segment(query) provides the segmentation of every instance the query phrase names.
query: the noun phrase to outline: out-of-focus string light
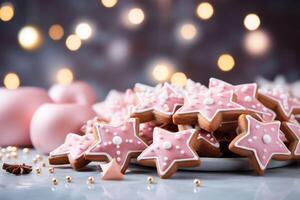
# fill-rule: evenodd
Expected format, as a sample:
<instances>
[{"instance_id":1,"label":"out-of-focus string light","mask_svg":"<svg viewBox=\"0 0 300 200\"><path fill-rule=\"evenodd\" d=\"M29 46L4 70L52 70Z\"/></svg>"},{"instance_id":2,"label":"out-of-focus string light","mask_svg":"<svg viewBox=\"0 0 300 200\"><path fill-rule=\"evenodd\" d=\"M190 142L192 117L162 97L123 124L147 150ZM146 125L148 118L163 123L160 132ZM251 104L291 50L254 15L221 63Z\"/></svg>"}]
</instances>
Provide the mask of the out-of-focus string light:
<instances>
[{"instance_id":1,"label":"out-of-focus string light","mask_svg":"<svg viewBox=\"0 0 300 200\"><path fill-rule=\"evenodd\" d=\"M160 82L161 81L166 81L168 80L170 76L173 71L174 67L172 63L167 60L163 59L159 60L158 60L152 64L152 75L154 79L155 80Z\"/></svg>"},{"instance_id":2,"label":"out-of-focus string light","mask_svg":"<svg viewBox=\"0 0 300 200\"><path fill-rule=\"evenodd\" d=\"M73 77L73 72L68 68L62 68L57 71L56 78L58 84L67 85L71 83L72 83L74 76Z\"/></svg>"},{"instance_id":3,"label":"out-of-focus string light","mask_svg":"<svg viewBox=\"0 0 300 200\"><path fill-rule=\"evenodd\" d=\"M20 80L17 74L15 73L9 73L5 75L3 83L6 88L9 89L17 89L20 85Z\"/></svg>"},{"instance_id":4,"label":"out-of-focus string light","mask_svg":"<svg viewBox=\"0 0 300 200\"><path fill-rule=\"evenodd\" d=\"M18 39L20 46L27 50L32 50L36 49L40 47L42 43L42 36L40 32L36 27L32 26L24 26L20 31L18 35Z\"/></svg>"},{"instance_id":5,"label":"out-of-focus string light","mask_svg":"<svg viewBox=\"0 0 300 200\"><path fill-rule=\"evenodd\" d=\"M90 38L92 34L92 29L90 25L88 23L84 22L82 23L80 23L76 26L75 31L76 35L82 40L86 40Z\"/></svg>"},{"instance_id":6,"label":"out-of-focus string light","mask_svg":"<svg viewBox=\"0 0 300 200\"><path fill-rule=\"evenodd\" d=\"M181 41L189 42L195 40L198 34L197 26L192 23L184 23L180 25L178 29L178 36Z\"/></svg>"},{"instance_id":7,"label":"out-of-focus string light","mask_svg":"<svg viewBox=\"0 0 300 200\"><path fill-rule=\"evenodd\" d=\"M271 45L271 40L269 36L266 32L262 31L256 31L252 32L249 32L245 37L244 42L244 46L248 53L249 53L252 55L257 56L262 55L268 51Z\"/></svg>"},{"instance_id":8,"label":"out-of-focus string light","mask_svg":"<svg viewBox=\"0 0 300 200\"><path fill-rule=\"evenodd\" d=\"M60 40L62 38L64 34L64 30L62 26L58 24L53 24L55 25L52 25L49 29L48 33L51 39L56 40Z\"/></svg>"},{"instance_id":9,"label":"out-of-focus string light","mask_svg":"<svg viewBox=\"0 0 300 200\"><path fill-rule=\"evenodd\" d=\"M225 71L225 72L229 71L233 69L235 64L234 58L229 54L222 54L218 59L217 63L220 70Z\"/></svg>"},{"instance_id":10,"label":"out-of-focus string light","mask_svg":"<svg viewBox=\"0 0 300 200\"><path fill-rule=\"evenodd\" d=\"M14 7L12 3L6 2L7 3L3 3L0 8L0 20L5 21L5 22L9 21L13 18L14 14Z\"/></svg>"},{"instance_id":11,"label":"out-of-focus string light","mask_svg":"<svg viewBox=\"0 0 300 200\"><path fill-rule=\"evenodd\" d=\"M101 2L103 5L104 6L108 8L112 8L113 7L117 4L118 0L101 0Z\"/></svg>"},{"instance_id":12,"label":"out-of-focus string light","mask_svg":"<svg viewBox=\"0 0 300 200\"><path fill-rule=\"evenodd\" d=\"M137 8L137 7L135 8L131 8L128 13L128 22L132 25L138 25L142 23L143 23L144 19L145 19L145 15L143 10L141 8Z\"/></svg>"},{"instance_id":13,"label":"out-of-focus string light","mask_svg":"<svg viewBox=\"0 0 300 200\"><path fill-rule=\"evenodd\" d=\"M245 28L251 31L258 29L258 28L260 25L260 20L259 16L253 13L249 14L244 18L244 24Z\"/></svg>"},{"instance_id":14,"label":"out-of-focus string light","mask_svg":"<svg viewBox=\"0 0 300 200\"><path fill-rule=\"evenodd\" d=\"M68 49L72 51L76 51L80 48L82 43L80 39L77 35L73 34L71 35L69 35L66 40L66 45Z\"/></svg>"},{"instance_id":15,"label":"out-of-focus string light","mask_svg":"<svg viewBox=\"0 0 300 200\"><path fill-rule=\"evenodd\" d=\"M213 16L214 12L213 6L209 3L207 2L203 2L201 3L197 6L196 13L198 17L204 20L208 20L209 19Z\"/></svg>"},{"instance_id":16,"label":"out-of-focus string light","mask_svg":"<svg viewBox=\"0 0 300 200\"><path fill-rule=\"evenodd\" d=\"M178 86L185 86L187 81L187 78L185 74L181 72L177 72L173 74L171 78L171 83Z\"/></svg>"}]
</instances>

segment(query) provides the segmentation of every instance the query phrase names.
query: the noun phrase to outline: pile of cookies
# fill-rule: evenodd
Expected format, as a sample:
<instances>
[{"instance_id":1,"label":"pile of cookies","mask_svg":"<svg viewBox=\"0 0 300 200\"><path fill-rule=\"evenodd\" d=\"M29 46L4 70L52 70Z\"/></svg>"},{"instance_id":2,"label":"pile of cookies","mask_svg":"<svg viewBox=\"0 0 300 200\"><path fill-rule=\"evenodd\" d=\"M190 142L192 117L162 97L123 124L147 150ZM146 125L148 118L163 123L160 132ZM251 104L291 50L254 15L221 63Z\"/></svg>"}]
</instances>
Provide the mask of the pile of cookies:
<instances>
[{"instance_id":1,"label":"pile of cookies","mask_svg":"<svg viewBox=\"0 0 300 200\"><path fill-rule=\"evenodd\" d=\"M258 88L256 83L233 85L211 77L208 87L189 79L184 87L180 87L167 83L159 84L153 87L137 83L133 89L129 89L125 92L111 91L103 102L96 104L93 109L97 111L98 116L86 122L83 127L84 135L69 133L64 143L49 154L49 163L54 165L69 164L77 171L92 161L107 162L113 162L118 164L120 172L124 174L132 158L136 158L139 164L149 166L156 166L158 174L161 178L167 178L176 172L177 168L200 166L201 157L248 157L252 167L258 174L262 175L271 159L286 160L300 158L300 125L295 117L300 115L300 100L292 96L288 89L279 86Z\"/></svg>"}]
</instances>

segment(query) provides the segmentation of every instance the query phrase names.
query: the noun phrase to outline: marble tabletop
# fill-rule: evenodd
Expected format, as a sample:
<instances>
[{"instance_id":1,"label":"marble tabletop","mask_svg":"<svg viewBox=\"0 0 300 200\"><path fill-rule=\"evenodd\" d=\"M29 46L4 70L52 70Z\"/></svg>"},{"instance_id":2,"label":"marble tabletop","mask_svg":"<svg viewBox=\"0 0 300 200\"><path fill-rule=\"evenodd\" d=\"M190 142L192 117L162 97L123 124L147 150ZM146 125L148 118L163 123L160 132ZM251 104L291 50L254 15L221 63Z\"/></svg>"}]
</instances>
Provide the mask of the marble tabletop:
<instances>
[{"instance_id":1,"label":"marble tabletop","mask_svg":"<svg viewBox=\"0 0 300 200\"><path fill-rule=\"evenodd\" d=\"M155 170L134 165L127 172L123 181L105 181L100 179L100 169L96 162L79 173L67 166L55 167L55 171L52 175L48 172L49 164L45 167L41 167L41 175L36 174L34 169L29 175L16 176L1 170L0 175L0 200L22 199L35 200L58 199L66 200L67 199L85 200L102 199L162 199L219 199L223 200L232 199L246 200L255 199L261 199L265 200L272 199L281 200L286 199L293 200L300 199L300 167L299 162L287 167L267 170L265 176L260 177L249 171L221 172L178 171L171 179L162 180L158 177ZM37 154L32 150L29 155L25 155L21 152L18 159L5 159L1 162L33 164L31 159ZM95 184L87 184L86 179L91 176L95 177ZM201 187L195 187L193 182L195 178L201 179ZM147 184L147 176L154 176L154 184ZM59 184L55 186L51 181L53 177L59 179ZM67 183L64 178L69 175L72 176L72 183ZM43 156L46 162L47 157Z\"/></svg>"}]
</instances>

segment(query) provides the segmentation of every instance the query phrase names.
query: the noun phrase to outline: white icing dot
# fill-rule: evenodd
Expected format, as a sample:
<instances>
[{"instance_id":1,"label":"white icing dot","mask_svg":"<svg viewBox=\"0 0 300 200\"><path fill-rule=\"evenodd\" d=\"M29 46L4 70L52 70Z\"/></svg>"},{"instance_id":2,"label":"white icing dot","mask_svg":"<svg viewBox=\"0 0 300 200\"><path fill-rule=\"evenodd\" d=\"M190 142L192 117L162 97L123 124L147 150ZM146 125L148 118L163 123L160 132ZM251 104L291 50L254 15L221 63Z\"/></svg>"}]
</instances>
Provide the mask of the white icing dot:
<instances>
[{"instance_id":1,"label":"white icing dot","mask_svg":"<svg viewBox=\"0 0 300 200\"><path fill-rule=\"evenodd\" d=\"M210 98L211 97L206 97L205 99L204 97L203 104L207 105L211 105L214 104L214 99Z\"/></svg>"},{"instance_id":2,"label":"white icing dot","mask_svg":"<svg viewBox=\"0 0 300 200\"><path fill-rule=\"evenodd\" d=\"M272 139L270 135L266 134L265 135L264 134L262 138L263 142L263 143L267 144L271 143Z\"/></svg>"},{"instance_id":3,"label":"white icing dot","mask_svg":"<svg viewBox=\"0 0 300 200\"><path fill-rule=\"evenodd\" d=\"M177 149L180 149L180 146L178 145L177 144L175 148Z\"/></svg>"},{"instance_id":4,"label":"white icing dot","mask_svg":"<svg viewBox=\"0 0 300 200\"><path fill-rule=\"evenodd\" d=\"M271 131L274 132L275 130L274 126L273 128L272 126Z\"/></svg>"},{"instance_id":5,"label":"white icing dot","mask_svg":"<svg viewBox=\"0 0 300 200\"><path fill-rule=\"evenodd\" d=\"M164 142L163 143L163 148L166 150L168 150L172 148L172 146L171 142L167 141L166 141Z\"/></svg>"},{"instance_id":6,"label":"white icing dot","mask_svg":"<svg viewBox=\"0 0 300 200\"><path fill-rule=\"evenodd\" d=\"M162 164L165 166L168 164L165 162Z\"/></svg>"},{"instance_id":7,"label":"white icing dot","mask_svg":"<svg viewBox=\"0 0 300 200\"><path fill-rule=\"evenodd\" d=\"M261 127L258 125L256 125L255 128L258 129Z\"/></svg>"},{"instance_id":8,"label":"white icing dot","mask_svg":"<svg viewBox=\"0 0 300 200\"><path fill-rule=\"evenodd\" d=\"M186 152L183 150L181 150L180 153L183 154Z\"/></svg>"},{"instance_id":9,"label":"white icing dot","mask_svg":"<svg viewBox=\"0 0 300 200\"><path fill-rule=\"evenodd\" d=\"M248 96L247 95L244 99L244 101L249 102L253 101L252 100L252 97Z\"/></svg>"},{"instance_id":10,"label":"white icing dot","mask_svg":"<svg viewBox=\"0 0 300 200\"><path fill-rule=\"evenodd\" d=\"M253 136L253 139L256 140L258 139L257 136Z\"/></svg>"},{"instance_id":11,"label":"white icing dot","mask_svg":"<svg viewBox=\"0 0 300 200\"><path fill-rule=\"evenodd\" d=\"M266 154L267 150L267 149L263 149L263 150Z\"/></svg>"},{"instance_id":12,"label":"white icing dot","mask_svg":"<svg viewBox=\"0 0 300 200\"><path fill-rule=\"evenodd\" d=\"M122 142L122 138L119 136L114 136L112 140L113 144L118 145L120 145Z\"/></svg>"},{"instance_id":13,"label":"white icing dot","mask_svg":"<svg viewBox=\"0 0 300 200\"><path fill-rule=\"evenodd\" d=\"M117 157L117 162L121 162L121 158L119 157Z\"/></svg>"},{"instance_id":14,"label":"white icing dot","mask_svg":"<svg viewBox=\"0 0 300 200\"><path fill-rule=\"evenodd\" d=\"M122 153L120 151L116 151L116 154L119 155Z\"/></svg>"},{"instance_id":15,"label":"white icing dot","mask_svg":"<svg viewBox=\"0 0 300 200\"><path fill-rule=\"evenodd\" d=\"M250 139L248 139L248 142L252 142L253 141L250 137Z\"/></svg>"},{"instance_id":16,"label":"white icing dot","mask_svg":"<svg viewBox=\"0 0 300 200\"><path fill-rule=\"evenodd\" d=\"M164 160L167 161L168 159L168 157L164 157Z\"/></svg>"}]
</instances>

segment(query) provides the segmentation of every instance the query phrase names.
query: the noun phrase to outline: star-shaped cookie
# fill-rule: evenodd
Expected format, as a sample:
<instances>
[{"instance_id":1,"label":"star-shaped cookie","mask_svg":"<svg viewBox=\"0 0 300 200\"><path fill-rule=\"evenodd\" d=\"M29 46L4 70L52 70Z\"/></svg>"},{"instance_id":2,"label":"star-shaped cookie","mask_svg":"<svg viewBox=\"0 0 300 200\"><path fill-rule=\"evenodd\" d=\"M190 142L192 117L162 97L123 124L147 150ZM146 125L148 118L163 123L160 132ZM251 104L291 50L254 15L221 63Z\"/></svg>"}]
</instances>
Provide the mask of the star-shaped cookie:
<instances>
[{"instance_id":1,"label":"star-shaped cookie","mask_svg":"<svg viewBox=\"0 0 300 200\"><path fill-rule=\"evenodd\" d=\"M291 158L291 153L280 138L280 121L268 122L261 122L249 115L241 115L239 118L239 130L242 132L229 144L229 149L235 153L242 156L247 156L250 160L253 168L259 175L263 175L266 168L271 159L284 160Z\"/></svg>"},{"instance_id":2,"label":"star-shaped cookie","mask_svg":"<svg viewBox=\"0 0 300 200\"><path fill-rule=\"evenodd\" d=\"M198 135L196 130L194 129L185 130L177 132L170 132L164 129L156 127L154 130L153 139L153 143L139 155L137 159L139 163L146 165L156 165L158 174L162 178L167 178L174 174L178 167L191 167L198 166L200 163L199 157L195 151L195 148L197 148L198 142L197 137Z\"/></svg>"},{"instance_id":3,"label":"star-shaped cookie","mask_svg":"<svg viewBox=\"0 0 300 200\"><path fill-rule=\"evenodd\" d=\"M138 156L147 146L138 136L139 130L139 124L138 119L132 118L118 125L104 124L95 124L95 136L97 142L88 149L85 153L85 159L92 161L106 161L108 162L115 158L117 162L121 167L123 173L125 173L131 158Z\"/></svg>"},{"instance_id":4,"label":"star-shaped cookie","mask_svg":"<svg viewBox=\"0 0 300 200\"><path fill-rule=\"evenodd\" d=\"M287 136L287 137L290 142L288 146L290 150L292 153L293 158L299 159L300 157L300 124L295 122L283 122L282 125L282 129Z\"/></svg>"}]
</instances>

